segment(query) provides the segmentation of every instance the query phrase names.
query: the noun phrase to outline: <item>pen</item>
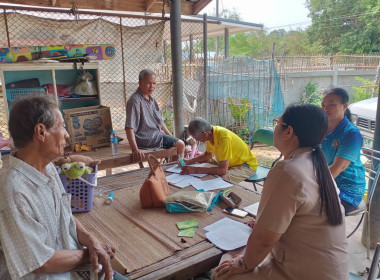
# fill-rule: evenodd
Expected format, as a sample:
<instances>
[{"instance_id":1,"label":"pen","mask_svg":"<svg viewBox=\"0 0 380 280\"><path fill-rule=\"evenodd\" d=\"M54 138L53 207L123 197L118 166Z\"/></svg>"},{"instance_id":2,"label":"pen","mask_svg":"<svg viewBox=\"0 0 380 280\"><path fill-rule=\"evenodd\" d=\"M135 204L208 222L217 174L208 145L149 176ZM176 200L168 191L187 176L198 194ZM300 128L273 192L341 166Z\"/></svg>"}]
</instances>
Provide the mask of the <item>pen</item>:
<instances>
[{"instance_id":1,"label":"pen","mask_svg":"<svg viewBox=\"0 0 380 280\"><path fill-rule=\"evenodd\" d=\"M184 162L183 158L180 157L180 154L178 154L178 158L180 163L182 167L186 166L185 162Z\"/></svg>"},{"instance_id":2,"label":"pen","mask_svg":"<svg viewBox=\"0 0 380 280\"><path fill-rule=\"evenodd\" d=\"M225 195L226 195L231 192L231 189L229 189L225 191L224 194Z\"/></svg>"}]
</instances>

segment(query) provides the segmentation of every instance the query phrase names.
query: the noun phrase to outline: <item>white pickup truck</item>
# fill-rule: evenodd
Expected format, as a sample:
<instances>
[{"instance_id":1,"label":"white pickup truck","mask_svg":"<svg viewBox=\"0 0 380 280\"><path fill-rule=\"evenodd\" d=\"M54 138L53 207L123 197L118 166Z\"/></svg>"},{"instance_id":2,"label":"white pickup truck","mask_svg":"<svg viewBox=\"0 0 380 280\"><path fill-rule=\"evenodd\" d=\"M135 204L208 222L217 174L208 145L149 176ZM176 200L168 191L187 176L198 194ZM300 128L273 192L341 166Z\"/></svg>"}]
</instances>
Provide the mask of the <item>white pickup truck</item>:
<instances>
[{"instance_id":1,"label":"white pickup truck","mask_svg":"<svg viewBox=\"0 0 380 280\"><path fill-rule=\"evenodd\" d=\"M372 98L353 103L349 106L352 116L352 121L358 128L361 132L364 140L364 146L369 148L373 148L374 129L375 131L377 105L378 99L377 97Z\"/></svg>"}]
</instances>

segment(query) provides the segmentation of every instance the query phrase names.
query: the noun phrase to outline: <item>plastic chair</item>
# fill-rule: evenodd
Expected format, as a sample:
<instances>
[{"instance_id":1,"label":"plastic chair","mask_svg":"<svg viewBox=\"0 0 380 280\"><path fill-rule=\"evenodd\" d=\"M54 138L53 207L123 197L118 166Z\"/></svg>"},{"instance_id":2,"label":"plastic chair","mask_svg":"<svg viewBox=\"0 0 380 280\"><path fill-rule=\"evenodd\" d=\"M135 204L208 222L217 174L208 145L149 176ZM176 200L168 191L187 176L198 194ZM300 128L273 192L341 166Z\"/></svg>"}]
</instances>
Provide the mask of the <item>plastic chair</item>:
<instances>
[{"instance_id":1,"label":"plastic chair","mask_svg":"<svg viewBox=\"0 0 380 280\"><path fill-rule=\"evenodd\" d=\"M270 170L275 164L277 162L281 159L282 155L281 153L280 156L274 161L270 167L266 166L263 166L259 165L256 171L255 175L252 176L244 180L247 182L252 182L255 191L257 191L256 183L260 182L265 181L266 177ZM255 141L257 143L264 144L269 146L273 146L273 135L274 131L273 130L265 129L258 129L254 134L252 138L251 147L252 150L254 146Z\"/></svg>"},{"instance_id":2,"label":"plastic chair","mask_svg":"<svg viewBox=\"0 0 380 280\"><path fill-rule=\"evenodd\" d=\"M368 189L368 192L366 201L362 200L360 204L353 210L349 212L345 213L345 216L351 216L362 215L362 216L358 224L355 228L347 237L348 238L354 234L361 224L366 215L368 220L367 225L367 234L366 238L367 244L367 257L369 260L370 248L370 235L369 237L370 231L370 217L369 213L373 195L374 192L379 179L380 166L379 161L380 163L380 152L372 149L364 148L363 146L362 150L361 155L366 157L367 159L371 161L371 168L365 168L367 172L366 177L369 177L369 182L372 187Z\"/></svg>"}]
</instances>

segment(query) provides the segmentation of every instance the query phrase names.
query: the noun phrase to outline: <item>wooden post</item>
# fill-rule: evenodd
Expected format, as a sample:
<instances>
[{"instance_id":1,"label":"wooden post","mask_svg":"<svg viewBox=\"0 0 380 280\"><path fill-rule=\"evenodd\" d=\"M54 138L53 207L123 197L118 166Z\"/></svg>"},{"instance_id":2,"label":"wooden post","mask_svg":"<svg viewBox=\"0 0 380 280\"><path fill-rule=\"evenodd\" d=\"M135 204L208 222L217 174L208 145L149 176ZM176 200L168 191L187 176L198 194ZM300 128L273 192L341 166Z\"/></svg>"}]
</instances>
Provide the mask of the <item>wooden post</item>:
<instances>
[{"instance_id":1,"label":"wooden post","mask_svg":"<svg viewBox=\"0 0 380 280\"><path fill-rule=\"evenodd\" d=\"M377 68L377 71L375 79L375 86L374 85L372 92L372 96L370 97L376 97L376 93L377 87L376 87L379 83L380 71L380 61L379 59L379 64Z\"/></svg>"},{"instance_id":2,"label":"wooden post","mask_svg":"<svg viewBox=\"0 0 380 280\"><path fill-rule=\"evenodd\" d=\"M122 17L120 17L120 34L122 57L122 62L123 80L123 84L124 102L125 106L127 102L126 93L126 85L125 72L125 68L124 51L123 36L122 21ZM111 173L112 175L112 170Z\"/></svg>"},{"instance_id":3,"label":"wooden post","mask_svg":"<svg viewBox=\"0 0 380 280\"><path fill-rule=\"evenodd\" d=\"M9 49L10 47L10 40L9 31L7 17L6 9L2 9L4 10L4 18L6 31L7 39L7 43Z\"/></svg>"}]
</instances>

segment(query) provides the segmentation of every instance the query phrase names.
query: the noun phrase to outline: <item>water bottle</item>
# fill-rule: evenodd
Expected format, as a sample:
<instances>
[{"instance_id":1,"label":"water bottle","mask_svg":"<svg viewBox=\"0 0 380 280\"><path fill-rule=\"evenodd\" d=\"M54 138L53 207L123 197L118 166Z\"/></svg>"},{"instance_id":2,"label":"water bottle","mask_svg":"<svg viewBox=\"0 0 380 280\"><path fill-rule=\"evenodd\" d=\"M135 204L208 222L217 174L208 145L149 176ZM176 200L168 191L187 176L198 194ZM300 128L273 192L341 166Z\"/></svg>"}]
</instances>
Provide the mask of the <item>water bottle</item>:
<instances>
[{"instance_id":1,"label":"water bottle","mask_svg":"<svg viewBox=\"0 0 380 280\"><path fill-rule=\"evenodd\" d=\"M118 147L118 139L114 130L111 133L110 138L112 151L112 155L115 156L119 154Z\"/></svg>"}]
</instances>

